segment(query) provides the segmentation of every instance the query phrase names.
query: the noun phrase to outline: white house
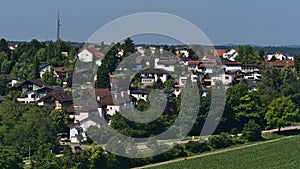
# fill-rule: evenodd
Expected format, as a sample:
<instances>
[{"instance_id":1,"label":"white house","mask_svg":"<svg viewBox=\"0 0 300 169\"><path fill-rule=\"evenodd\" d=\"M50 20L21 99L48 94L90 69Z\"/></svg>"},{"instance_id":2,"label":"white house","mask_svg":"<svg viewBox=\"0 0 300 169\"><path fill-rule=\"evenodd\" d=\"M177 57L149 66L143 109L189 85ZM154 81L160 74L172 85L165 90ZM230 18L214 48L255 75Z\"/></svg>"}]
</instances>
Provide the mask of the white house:
<instances>
[{"instance_id":1,"label":"white house","mask_svg":"<svg viewBox=\"0 0 300 169\"><path fill-rule=\"evenodd\" d=\"M164 58L162 57L160 58L155 58L154 61L154 68L157 69L163 69L170 72L174 72L175 70L175 65L179 63L178 58L174 57L168 57Z\"/></svg>"},{"instance_id":2,"label":"white house","mask_svg":"<svg viewBox=\"0 0 300 169\"><path fill-rule=\"evenodd\" d=\"M267 57L268 61L272 60L272 59L274 56L276 60L294 60L294 57L292 56L288 56L284 54L280 53L275 53L277 54L268 54Z\"/></svg>"},{"instance_id":3,"label":"white house","mask_svg":"<svg viewBox=\"0 0 300 169\"><path fill-rule=\"evenodd\" d=\"M231 50L225 53L224 52L223 58L227 59L231 61L235 61L235 59L238 55L238 54L237 50L233 49L231 49Z\"/></svg>"},{"instance_id":4,"label":"white house","mask_svg":"<svg viewBox=\"0 0 300 169\"><path fill-rule=\"evenodd\" d=\"M46 71L50 72L52 68L51 65L47 64L42 64L44 65L40 65L39 69L40 67L40 77L41 79Z\"/></svg>"},{"instance_id":5,"label":"white house","mask_svg":"<svg viewBox=\"0 0 300 169\"><path fill-rule=\"evenodd\" d=\"M142 82L143 84L147 86L148 85L152 85L153 83L158 81L158 78L160 78L160 79L164 84L165 80L166 82L169 76L170 76L168 72L162 69L159 69L151 68L146 70L145 70L141 72Z\"/></svg>"},{"instance_id":6,"label":"white house","mask_svg":"<svg viewBox=\"0 0 300 169\"><path fill-rule=\"evenodd\" d=\"M147 99L148 89L139 89L135 90L131 90L130 92L131 96L132 96L138 100L142 100L141 99L145 101L147 101Z\"/></svg>"},{"instance_id":7,"label":"white house","mask_svg":"<svg viewBox=\"0 0 300 169\"><path fill-rule=\"evenodd\" d=\"M242 62L225 62L225 71L242 71Z\"/></svg>"},{"instance_id":8,"label":"white house","mask_svg":"<svg viewBox=\"0 0 300 169\"><path fill-rule=\"evenodd\" d=\"M182 57L189 57L189 52L186 50L180 50L175 52L177 56L182 55Z\"/></svg>"},{"instance_id":9,"label":"white house","mask_svg":"<svg viewBox=\"0 0 300 169\"><path fill-rule=\"evenodd\" d=\"M70 141L73 143L78 143L83 141L87 141L87 136L85 132L89 127L94 126L100 127L100 123L97 122L91 118L87 118L77 123L70 127Z\"/></svg>"},{"instance_id":10,"label":"white house","mask_svg":"<svg viewBox=\"0 0 300 169\"><path fill-rule=\"evenodd\" d=\"M99 66L101 66L101 61L104 57L104 54L98 50L94 48L88 48L81 50L78 55L79 60L82 62L93 62L91 61L95 60L95 63Z\"/></svg>"}]
</instances>

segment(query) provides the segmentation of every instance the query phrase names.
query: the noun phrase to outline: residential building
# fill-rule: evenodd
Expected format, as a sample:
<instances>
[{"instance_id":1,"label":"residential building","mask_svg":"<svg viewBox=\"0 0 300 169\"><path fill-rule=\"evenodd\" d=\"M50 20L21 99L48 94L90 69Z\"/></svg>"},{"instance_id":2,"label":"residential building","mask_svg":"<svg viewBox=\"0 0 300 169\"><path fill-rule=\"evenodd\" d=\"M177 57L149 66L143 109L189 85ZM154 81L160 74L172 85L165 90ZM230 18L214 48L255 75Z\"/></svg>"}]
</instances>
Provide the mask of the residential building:
<instances>
[{"instance_id":1,"label":"residential building","mask_svg":"<svg viewBox=\"0 0 300 169\"><path fill-rule=\"evenodd\" d=\"M33 90L29 91L22 94L21 97L17 98L17 101L21 103L27 103L25 104L35 103L41 99L42 97L46 96L46 95L54 90L63 90L62 88L55 86L45 86L39 89L35 90Z\"/></svg>"},{"instance_id":2,"label":"residential building","mask_svg":"<svg viewBox=\"0 0 300 169\"><path fill-rule=\"evenodd\" d=\"M228 71L237 71L235 72L239 71L242 71L242 67L243 63L241 62L240 62L229 61L225 62L225 69L226 73Z\"/></svg>"},{"instance_id":3,"label":"residential building","mask_svg":"<svg viewBox=\"0 0 300 169\"><path fill-rule=\"evenodd\" d=\"M276 61L271 62L273 61L262 62L258 65L261 67L269 67L277 69L281 69L287 66L288 66L292 69L296 68L295 67L295 63L294 60L274 60Z\"/></svg>"},{"instance_id":4,"label":"residential building","mask_svg":"<svg viewBox=\"0 0 300 169\"><path fill-rule=\"evenodd\" d=\"M132 90L130 91L130 95L137 99L137 100L141 100L141 99L145 101L147 101L147 99L148 89L135 89L137 90Z\"/></svg>"},{"instance_id":5,"label":"residential building","mask_svg":"<svg viewBox=\"0 0 300 169\"><path fill-rule=\"evenodd\" d=\"M231 61L235 61L235 60L238 55L238 51L234 49L231 49L231 50L223 54L223 58L227 59Z\"/></svg>"},{"instance_id":6,"label":"residential building","mask_svg":"<svg viewBox=\"0 0 300 169\"><path fill-rule=\"evenodd\" d=\"M104 54L98 50L94 48L90 47L85 49L84 49L79 52L78 57L81 62L90 62L95 61L98 66L102 65L101 64L101 60L104 58Z\"/></svg>"},{"instance_id":7,"label":"residential building","mask_svg":"<svg viewBox=\"0 0 300 169\"><path fill-rule=\"evenodd\" d=\"M154 68L157 69L164 69L165 71L174 72L175 72L175 65L179 63L179 59L176 57L162 57L160 58L155 58L154 61Z\"/></svg>"},{"instance_id":8,"label":"residential building","mask_svg":"<svg viewBox=\"0 0 300 169\"><path fill-rule=\"evenodd\" d=\"M142 82L145 86L151 85L156 82L157 82L158 78L160 78L160 79L163 83L169 78L170 74L166 71L162 69L159 69L151 68L146 70L145 70L141 72Z\"/></svg>"},{"instance_id":9,"label":"residential building","mask_svg":"<svg viewBox=\"0 0 300 169\"><path fill-rule=\"evenodd\" d=\"M46 71L51 72L52 66L48 64L43 64L39 66L40 72L40 77L41 79Z\"/></svg>"},{"instance_id":10,"label":"residential building","mask_svg":"<svg viewBox=\"0 0 300 169\"><path fill-rule=\"evenodd\" d=\"M60 67L53 67L53 72L54 76L58 79L56 80L65 80L69 77L73 70L72 68Z\"/></svg>"},{"instance_id":11,"label":"residential building","mask_svg":"<svg viewBox=\"0 0 300 169\"><path fill-rule=\"evenodd\" d=\"M73 101L73 98L66 93L65 91L61 90L53 90L45 96L39 99L37 102L39 106L51 106L56 108L54 109L61 109L63 107L67 107L71 105Z\"/></svg>"},{"instance_id":12,"label":"residential building","mask_svg":"<svg viewBox=\"0 0 300 169\"><path fill-rule=\"evenodd\" d=\"M22 92L23 93L30 91L34 91L39 89L45 86L49 86L49 85L41 80L27 80L18 85L11 88L13 90L17 90Z\"/></svg>"}]
</instances>

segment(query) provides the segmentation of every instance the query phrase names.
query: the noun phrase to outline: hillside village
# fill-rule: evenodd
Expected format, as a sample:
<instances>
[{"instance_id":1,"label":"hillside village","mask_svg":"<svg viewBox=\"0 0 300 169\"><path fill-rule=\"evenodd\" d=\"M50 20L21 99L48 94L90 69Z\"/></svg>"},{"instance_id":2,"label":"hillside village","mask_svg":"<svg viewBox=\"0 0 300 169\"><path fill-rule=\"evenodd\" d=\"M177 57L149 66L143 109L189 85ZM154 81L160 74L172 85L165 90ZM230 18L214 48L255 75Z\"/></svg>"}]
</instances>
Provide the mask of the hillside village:
<instances>
[{"instance_id":1,"label":"hillside village","mask_svg":"<svg viewBox=\"0 0 300 169\"><path fill-rule=\"evenodd\" d=\"M1 63L0 86L0 117L1 121L0 139L6 149L14 146L21 150L18 154L27 159L29 153L33 154L31 162L37 168L44 165L43 159L62 163L67 166L75 162L81 165L90 165L81 161L76 157L89 158L98 150L105 154L109 153L94 144L87 132L96 131L101 137L100 144L115 148L123 148L127 151L127 144L131 142L122 142L122 146L116 146L118 138L107 138L107 134L103 126L108 125L122 134L136 138L160 134L170 127L177 117L179 113L182 100L182 93L189 90L188 85L192 84L197 86L201 100L195 124L187 135L193 140L184 142L154 159L146 159L142 163L127 158L122 165L131 167L188 156L189 153L198 153L226 147L233 145L262 140L261 131L267 129L280 129L286 126L297 124L300 118L299 111L299 92L297 87L299 83L299 55L290 55L280 52L270 54L261 50L257 52L252 46L240 46L223 49L197 45L186 46L150 45L135 45L131 39L127 38L121 43L106 45L102 43L76 47L64 42L40 42L34 39L29 43L24 43L9 45L4 39L0 40L0 57ZM226 89L226 102L222 119L215 119L219 124L214 132L214 137L209 138L203 143L198 142L195 138L200 132L208 115L211 106L212 91L221 87ZM161 116L154 121L144 125L137 124L123 117L120 113L135 110L142 112L152 111L150 101L151 93L157 89L162 90L165 95L165 105ZM135 146L135 152L141 149L146 151L159 149L164 143L159 144L152 140L148 140L144 145ZM101 160L121 160L121 156L104 156ZM291 118L275 121L286 117L276 113L283 109ZM114 163L107 167L107 169L122 163ZM154 108L164 105L156 102ZM83 156L79 153L88 153ZM20 160L19 156L15 158Z\"/></svg>"},{"instance_id":2,"label":"hillside village","mask_svg":"<svg viewBox=\"0 0 300 169\"><path fill-rule=\"evenodd\" d=\"M110 118L125 107L135 108L140 100L147 101L147 97L150 91L148 87L153 85L159 81L163 83L170 79L172 74L177 73L180 69L192 76L177 75L171 79L174 81L173 93L177 98L180 94L181 90L186 84L188 78L195 83L199 83L203 91L202 96L207 96L216 83L221 83L228 88L236 84L244 82L251 86L251 90L256 90L260 84L262 76L260 70L266 67L280 70L287 66L292 70L295 68L294 57L280 53L264 55L265 60L258 63L244 63L236 60L239 54L235 48L228 51L220 49L210 49L201 53L202 56L197 59L191 59L188 47L174 47L174 53L163 54L163 48L152 46L146 48L143 46L135 46L135 56L131 69L139 73L139 81L131 82L129 90L118 92L112 88L123 82L111 73L108 74L111 88L103 88L95 89L95 96L98 103L98 111L102 117L106 117L108 123L110 123ZM76 143L87 140L87 136L83 133L91 124L95 125L96 123L89 120L90 110L87 103L79 103L73 104L71 92L72 82L71 78L73 73L80 76L94 71L89 69L81 69L74 72L72 67L54 67L47 63L39 65L39 79L9 79L8 85L12 91L18 91L22 93L16 100L21 104L35 104L39 106L51 106L58 110L64 108L66 109L72 122L70 125L69 138L70 141ZM91 44L84 49L79 49L77 56L79 61L87 63L94 62L100 67L105 56L98 44L94 45ZM56 81L60 81L62 85L53 86L43 81L44 74L50 74ZM159 57L151 58L145 56L147 52L153 55L159 53ZM117 57L122 58L124 54L124 50L117 51ZM9 47L10 50L17 50L17 44ZM82 131L83 138L79 139L78 131ZM216 69L222 70L222 74L215 74ZM67 56L68 52L61 53Z\"/></svg>"}]
</instances>

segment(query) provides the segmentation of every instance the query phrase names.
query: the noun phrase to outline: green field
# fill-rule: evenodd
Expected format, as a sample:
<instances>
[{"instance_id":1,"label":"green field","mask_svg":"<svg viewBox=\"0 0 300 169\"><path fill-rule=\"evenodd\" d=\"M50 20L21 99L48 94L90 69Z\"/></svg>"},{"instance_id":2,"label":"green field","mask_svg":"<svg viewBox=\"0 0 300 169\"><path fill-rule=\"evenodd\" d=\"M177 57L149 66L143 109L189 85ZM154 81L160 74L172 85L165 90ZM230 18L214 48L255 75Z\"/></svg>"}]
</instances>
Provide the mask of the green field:
<instances>
[{"instance_id":1,"label":"green field","mask_svg":"<svg viewBox=\"0 0 300 169\"><path fill-rule=\"evenodd\" d=\"M210 168L217 169L221 168L225 169L243 169L247 168L252 169L257 169L264 168L262 169L277 168L283 168L290 169L295 168L300 168L300 136L295 136L295 137L262 144L236 150L234 150L217 154L204 156L199 158L189 159L177 162L162 165L157 167L153 167L153 169L205 169Z\"/></svg>"}]
</instances>

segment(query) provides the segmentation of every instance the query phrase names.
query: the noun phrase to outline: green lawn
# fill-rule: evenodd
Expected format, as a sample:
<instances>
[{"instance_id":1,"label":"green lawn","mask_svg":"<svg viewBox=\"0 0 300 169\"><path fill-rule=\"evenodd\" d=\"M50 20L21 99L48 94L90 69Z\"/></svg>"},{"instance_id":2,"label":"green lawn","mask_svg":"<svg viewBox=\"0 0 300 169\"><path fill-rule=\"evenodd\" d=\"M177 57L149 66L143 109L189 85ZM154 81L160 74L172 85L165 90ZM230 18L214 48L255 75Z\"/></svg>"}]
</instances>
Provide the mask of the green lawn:
<instances>
[{"instance_id":1,"label":"green lawn","mask_svg":"<svg viewBox=\"0 0 300 169\"><path fill-rule=\"evenodd\" d=\"M255 169L284 168L289 169L296 168L300 168L300 136L294 136L296 137L281 140L273 142L262 144L236 150L225 152L218 154L210 155L193 159L190 159L173 163L163 165L152 168L159 169L204 169L208 168L219 169L246 169L244 168Z\"/></svg>"}]
</instances>

